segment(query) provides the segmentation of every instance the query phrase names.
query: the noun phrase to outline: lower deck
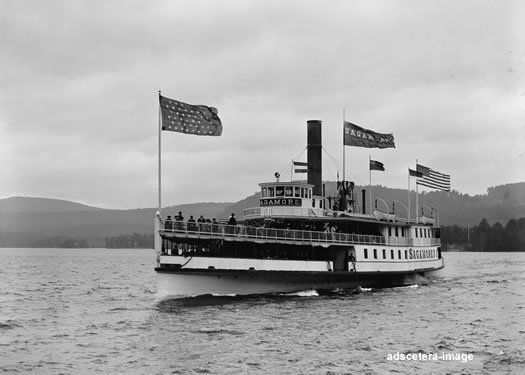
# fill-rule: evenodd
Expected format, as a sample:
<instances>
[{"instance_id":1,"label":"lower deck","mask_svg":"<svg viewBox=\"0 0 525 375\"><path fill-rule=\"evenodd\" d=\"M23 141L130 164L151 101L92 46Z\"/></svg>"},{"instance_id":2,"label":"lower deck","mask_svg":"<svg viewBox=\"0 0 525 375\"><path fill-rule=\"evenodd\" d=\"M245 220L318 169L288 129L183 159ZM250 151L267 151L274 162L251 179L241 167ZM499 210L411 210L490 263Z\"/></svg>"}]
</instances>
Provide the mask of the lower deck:
<instances>
[{"instance_id":1,"label":"lower deck","mask_svg":"<svg viewBox=\"0 0 525 375\"><path fill-rule=\"evenodd\" d=\"M443 267L443 259L414 259L409 261L385 260L361 261L357 260L353 261L343 254L338 257L337 253L333 260L297 260L275 259L235 258L223 258L199 256L161 255L159 260L161 265L156 270L177 270L186 269L210 271L276 271L299 272L333 272L376 273L380 272L393 273L419 272L439 269Z\"/></svg>"}]
</instances>

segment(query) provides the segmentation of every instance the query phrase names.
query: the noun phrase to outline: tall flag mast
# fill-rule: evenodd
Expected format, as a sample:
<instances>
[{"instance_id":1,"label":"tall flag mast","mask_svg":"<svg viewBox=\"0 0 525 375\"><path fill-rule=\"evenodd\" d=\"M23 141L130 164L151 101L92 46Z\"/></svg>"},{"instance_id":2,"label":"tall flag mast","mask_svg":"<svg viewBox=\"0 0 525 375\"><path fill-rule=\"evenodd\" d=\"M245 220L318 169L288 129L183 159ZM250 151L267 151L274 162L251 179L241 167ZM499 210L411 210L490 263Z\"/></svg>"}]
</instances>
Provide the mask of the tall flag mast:
<instances>
[{"instance_id":1,"label":"tall flag mast","mask_svg":"<svg viewBox=\"0 0 525 375\"><path fill-rule=\"evenodd\" d=\"M370 154L369 156L369 193L370 197L369 204L369 212L372 213L372 191L371 176L371 172L372 170L385 171L384 164L381 162L374 160L372 160Z\"/></svg>"},{"instance_id":2,"label":"tall flag mast","mask_svg":"<svg viewBox=\"0 0 525 375\"><path fill-rule=\"evenodd\" d=\"M159 89L159 128L158 151L158 212L161 213L161 130L204 136L220 136L222 133L222 124L216 108L202 105L192 105L162 96Z\"/></svg>"},{"instance_id":3,"label":"tall flag mast","mask_svg":"<svg viewBox=\"0 0 525 375\"><path fill-rule=\"evenodd\" d=\"M162 130L190 134L206 136L220 136L222 133L222 124L216 108L200 105L192 105L178 101L162 96L160 89L158 92L159 97L158 158L158 209L155 220L155 234L160 230L162 217L161 212L162 207L161 194L161 138ZM155 249L157 249L157 265L160 265L160 253L161 249L160 236L155 235Z\"/></svg>"},{"instance_id":4,"label":"tall flag mast","mask_svg":"<svg viewBox=\"0 0 525 375\"><path fill-rule=\"evenodd\" d=\"M418 178L424 177L422 173L417 171L418 170L413 170L409 168L408 169L408 209L409 215L408 213L408 218L410 221L410 204L411 206L410 199L411 201L410 192L411 194L410 178L412 176ZM417 202L416 204L416 220L417 218ZM417 199L417 194L416 196L416 201ZM417 161L416 159L416 163L417 165ZM417 185L416 188L417 190Z\"/></svg>"},{"instance_id":5,"label":"tall flag mast","mask_svg":"<svg viewBox=\"0 0 525 375\"><path fill-rule=\"evenodd\" d=\"M378 133L369 129L364 128L344 120L343 133L343 182L345 170L344 165L344 146L349 146L371 148L395 148L394 137L392 133L384 134L386 133ZM371 214L371 203L372 199L371 192L371 170L379 170L384 171L383 163L371 159L369 154L369 179L370 209Z\"/></svg>"}]
</instances>

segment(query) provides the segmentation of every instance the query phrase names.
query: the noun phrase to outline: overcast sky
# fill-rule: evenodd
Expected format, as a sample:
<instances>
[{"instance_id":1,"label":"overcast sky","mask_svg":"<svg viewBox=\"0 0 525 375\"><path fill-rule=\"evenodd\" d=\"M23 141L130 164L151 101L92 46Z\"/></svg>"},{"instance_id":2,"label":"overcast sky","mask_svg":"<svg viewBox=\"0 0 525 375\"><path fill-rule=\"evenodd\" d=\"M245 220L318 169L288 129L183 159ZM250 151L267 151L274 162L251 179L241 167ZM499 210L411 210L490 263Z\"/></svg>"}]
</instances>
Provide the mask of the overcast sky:
<instances>
[{"instance_id":1,"label":"overcast sky","mask_svg":"<svg viewBox=\"0 0 525 375\"><path fill-rule=\"evenodd\" d=\"M224 127L222 137L203 137L170 132L162 132L163 198L164 205L204 201L236 201L258 190L258 182L271 181L276 170L285 174L306 145L306 120L322 119L324 148L337 160L323 154L324 179L335 180L338 168L341 174L343 107L348 120L377 132L394 133L397 148L384 150L346 147L346 166L354 182L368 184L368 154L385 164L386 172L373 172L373 184L407 188L407 166L415 167L415 161L451 175L452 188L468 194L483 194L489 186L525 180L525 2L515 1L218 1L12 1L0 1L0 198L18 195L67 199L108 208L155 207L157 199L158 89L167 97L193 104L203 104L217 107Z\"/></svg>"}]
</instances>

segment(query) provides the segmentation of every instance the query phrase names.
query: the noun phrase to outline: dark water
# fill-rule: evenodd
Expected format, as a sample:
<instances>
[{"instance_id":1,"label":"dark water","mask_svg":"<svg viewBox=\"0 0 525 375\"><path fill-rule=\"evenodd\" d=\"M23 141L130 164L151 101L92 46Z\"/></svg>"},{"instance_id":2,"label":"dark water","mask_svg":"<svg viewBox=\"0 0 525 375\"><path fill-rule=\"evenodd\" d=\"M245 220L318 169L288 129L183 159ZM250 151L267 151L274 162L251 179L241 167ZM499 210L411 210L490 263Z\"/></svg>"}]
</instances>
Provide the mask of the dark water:
<instances>
[{"instance_id":1,"label":"dark water","mask_svg":"<svg viewBox=\"0 0 525 375\"><path fill-rule=\"evenodd\" d=\"M525 254L507 253L445 253L446 267L441 278L432 280L426 285L320 296L311 291L300 296L208 297L158 303L155 299L154 254L151 250L0 249L0 369L7 373L64 374L99 373L165 374L170 373L312 373L317 374L371 373L525 373ZM441 353L472 354L473 361L388 361L388 354Z\"/></svg>"}]
</instances>

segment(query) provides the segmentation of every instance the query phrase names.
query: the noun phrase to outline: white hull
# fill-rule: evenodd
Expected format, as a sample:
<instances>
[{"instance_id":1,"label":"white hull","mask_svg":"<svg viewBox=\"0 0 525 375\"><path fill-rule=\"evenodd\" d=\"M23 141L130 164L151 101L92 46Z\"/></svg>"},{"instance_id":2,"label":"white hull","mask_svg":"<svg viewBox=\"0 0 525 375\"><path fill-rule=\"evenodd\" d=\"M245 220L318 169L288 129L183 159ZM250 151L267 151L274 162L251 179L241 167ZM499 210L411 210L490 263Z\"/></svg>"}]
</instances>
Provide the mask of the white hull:
<instances>
[{"instance_id":1,"label":"white hull","mask_svg":"<svg viewBox=\"0 0 525 375\"><path fill-rule=\"evenodd\" d=\"M218 296L239 295L280 293L288 293L311 289L353 288L359 286L359 283L352 281L335 283L309 282L301 282L300 278L283 280L278 278L266 277L235 276L231 275L205 275L199 274L195 275L170 273L157 273L157 298L161 300L165 299L190 297L209 294Z\"/></svg>"},{"instance_id":2,"label":"white hull","mask_svg":"<svg viewBox=\"0 0 525 375\"><path fill-rule=\"evenodd\" d=\"M183 273L175 272L157 272L157 296L159 300L190 297L202 295L212 295L223 296L278 293L289 293L312 289L321 290L331 290L336 288L351 289L358 287L378 287L407 285L417 283L423 273L370 274L348 273L335 273L313 276L302 273L293 274L255 273L240 273L225 274L198 272Z\"/></svg>"}]
</instances>

